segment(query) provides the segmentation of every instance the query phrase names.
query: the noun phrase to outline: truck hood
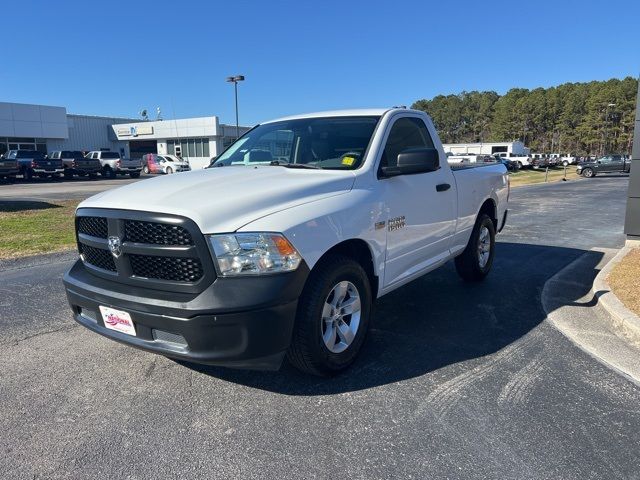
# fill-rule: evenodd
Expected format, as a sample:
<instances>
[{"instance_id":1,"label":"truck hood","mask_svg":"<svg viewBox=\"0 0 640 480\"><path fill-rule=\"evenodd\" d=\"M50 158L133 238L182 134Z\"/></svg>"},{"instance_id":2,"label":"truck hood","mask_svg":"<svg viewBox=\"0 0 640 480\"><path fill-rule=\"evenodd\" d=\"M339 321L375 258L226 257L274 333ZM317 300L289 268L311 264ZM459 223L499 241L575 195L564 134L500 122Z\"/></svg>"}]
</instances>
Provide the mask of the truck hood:
<instances>
[{"instance_id":1,"label":"truck hood","mask_svg":"<svg viewBox=\"0 0 640 480\"><path fill-rule=\"evenodd\" d=\"M291 207L351 191L355 178L354 172L344 171L290 169L275 166L229 166L218 168L213 168L148 179L100 193L82 202L78 208L96 208L133 210L180 215L191 219L197 223L203 233L215 233L232 232L257 219Z\"/></svg>"}]
</instances>

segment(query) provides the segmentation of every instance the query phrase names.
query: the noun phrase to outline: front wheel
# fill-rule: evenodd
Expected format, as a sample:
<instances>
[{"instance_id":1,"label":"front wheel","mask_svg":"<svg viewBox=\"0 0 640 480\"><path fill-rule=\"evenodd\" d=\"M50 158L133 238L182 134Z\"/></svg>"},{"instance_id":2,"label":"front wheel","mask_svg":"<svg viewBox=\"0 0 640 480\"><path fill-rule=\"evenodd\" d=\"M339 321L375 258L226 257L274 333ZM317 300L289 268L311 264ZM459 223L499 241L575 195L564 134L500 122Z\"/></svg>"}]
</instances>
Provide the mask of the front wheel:
<instances>
[{"instance_id":1,"label":"front wheel","mask_svg":"<svg viewBox=\"0 0 640 480\"><path fill-rule=\"evenodd\" d=\"M173 169L171 167L167 167L165 171L166 174L171 174L173 173Z\"/></svg>"},{"instance_id":2,"label":"front wheel","mask_svg":"<svg viewBox=\"0 0 640 480\"><path fill-rule=\"evenodd\" d=\"M340 255L333 255L321 261L310 274L300 299L291 343L287 356L290 363L303 372L323 376L334 375L348 368L355 359L365 339L369 324L372 305L371 287L366 273L360 264L348 257Z\"/></svg>"},{"instance_id":3,"label":"front wheel","mask_svg":"<svg viewBox=\"0 0 640 480\"><path fill-rule=\"evenodd\" d=\"M145 175L148 174L149 174L149 169L147 165L146 164L143 168L143 171Z\"/></svg>"},{"instance_id":4,"label":"front wheel","mask_svg":"<svg viewBox=\"0 0 640 480\"><path fill-rule=\"evenodd\" d=\"M488 274L492 266L495 250L495 226L489 215L483 214L478 217L467 246L461 255L455 258L455 265L457 272L464 281L471 282L482 281Z\"/></svg>"},{"instance_id":5,"label":"front wheel","mask_svg":"<svg viewBox=\"0 0 640 480\"><path fill-rule=\"evenodd\" d=\"M595 176L595 172L590 168L586 168L582 170L582 175L587 178L591 178Z\"/></svg>"}]
</instances>

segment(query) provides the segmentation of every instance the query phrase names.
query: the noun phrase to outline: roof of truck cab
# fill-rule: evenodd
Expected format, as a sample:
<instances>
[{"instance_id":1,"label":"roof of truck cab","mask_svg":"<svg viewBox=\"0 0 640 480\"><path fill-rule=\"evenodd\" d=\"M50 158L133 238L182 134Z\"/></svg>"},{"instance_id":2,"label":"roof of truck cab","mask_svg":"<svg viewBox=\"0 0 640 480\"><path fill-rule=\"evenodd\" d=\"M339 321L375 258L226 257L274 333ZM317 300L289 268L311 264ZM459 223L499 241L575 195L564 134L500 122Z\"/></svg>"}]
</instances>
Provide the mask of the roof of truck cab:
<instances>
[{"instance_id":1,"label":"roof of truck cab","mask_svg":"<svg viewBox=\"0 0 640 480\"><path fill-rule=\"evenodd\" d=\"M375 109L352 109L344 110L326 111L296 115L289 116L263 122L263 124L289 120L322 117L339 117L362 116L381 116L394 108L377 108ZM408 109L400 109L403 110L408 111Z\"/></svg>"}]
</instances>

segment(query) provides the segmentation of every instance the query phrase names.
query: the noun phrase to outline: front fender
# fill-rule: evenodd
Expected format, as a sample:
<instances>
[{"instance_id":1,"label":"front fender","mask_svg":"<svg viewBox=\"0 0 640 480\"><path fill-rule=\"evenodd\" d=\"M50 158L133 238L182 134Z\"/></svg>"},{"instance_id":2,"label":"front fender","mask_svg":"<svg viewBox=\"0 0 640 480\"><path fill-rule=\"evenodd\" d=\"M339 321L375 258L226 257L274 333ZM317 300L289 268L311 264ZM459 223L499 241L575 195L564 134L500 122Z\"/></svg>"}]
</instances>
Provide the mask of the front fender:
<instances>
[{"instance_id":1,"label":"front fender","mask_svg":"<svg viewBox=\"0 0 640 480\"><path fill-rule=\"evenodd\" d=\"M386 228L375 229L376 222L384 220L383 202L376 198L371 190L353 190L347 193L307 203L268 215L243 226L239 231L269 231L283 233L300 253L311 270L326 252L337 244L350 239L359 239L366 242L373 256L374 273L381 278L384 270L384 257L386 246Z\"/></svg>"}]
</instances>

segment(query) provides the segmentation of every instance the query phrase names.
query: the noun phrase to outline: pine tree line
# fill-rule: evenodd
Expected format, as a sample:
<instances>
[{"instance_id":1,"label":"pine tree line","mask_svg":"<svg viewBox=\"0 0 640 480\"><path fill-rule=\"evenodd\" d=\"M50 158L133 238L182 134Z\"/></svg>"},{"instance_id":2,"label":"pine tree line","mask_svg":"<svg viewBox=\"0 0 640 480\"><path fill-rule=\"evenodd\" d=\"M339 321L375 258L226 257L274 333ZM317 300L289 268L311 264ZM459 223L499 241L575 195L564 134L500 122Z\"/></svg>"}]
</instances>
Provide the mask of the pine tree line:
<instances>
[{"instance_id":1,"label":"pine tree line","mask_svg":"<svg viewBox=\"0 0 640 480\"><path fill-rule=\"evenodd\" d=\"M492 91L478 92L463 92L457 95L439 95L430 100L423 99L415 102L412 107L426 112L432 117L443 143L458 143L520 140L530 147L532 152L551 153L567 153L579 155L601 155L605 153L615 153L630 154L632 146L638 80L629 76L622 80L616 79L583 83L566 83L556 87L529 89L515 88L501 96Z\"/></svg>"}]
</instances>

